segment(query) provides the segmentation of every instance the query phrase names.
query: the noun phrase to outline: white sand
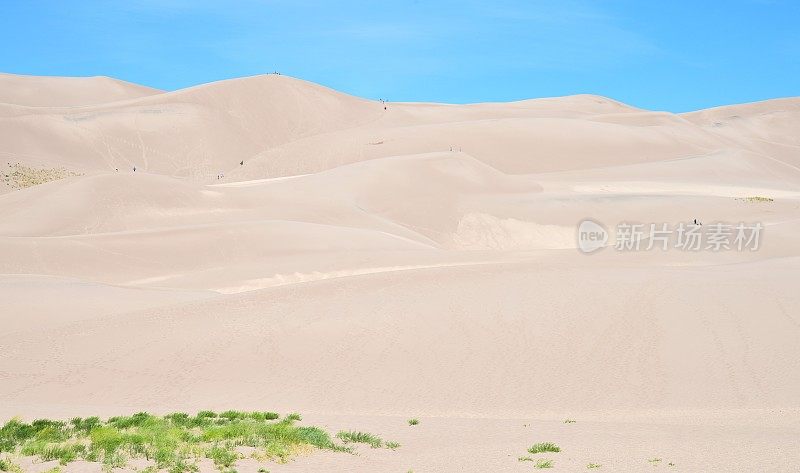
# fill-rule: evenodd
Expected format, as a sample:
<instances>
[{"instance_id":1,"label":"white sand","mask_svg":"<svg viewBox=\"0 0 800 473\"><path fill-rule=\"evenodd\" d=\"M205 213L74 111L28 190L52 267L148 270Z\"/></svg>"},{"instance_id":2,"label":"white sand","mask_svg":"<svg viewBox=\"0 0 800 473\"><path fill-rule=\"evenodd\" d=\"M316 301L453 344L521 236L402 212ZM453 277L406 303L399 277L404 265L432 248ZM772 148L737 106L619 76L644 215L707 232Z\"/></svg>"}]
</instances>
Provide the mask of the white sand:
<instances>
[{"instance_id":1,"label":"white sand","mask_svg":"<svg viewBox=\"0 0 800 473\"><path fill-rule=\"evenodd\" d=\"M61 167L84 174L18 191L0 183L0 348L0 417L111 415L145 410L256 409L304 412L307 422L373 431L404 444L397 452L363 450L359 457L318 453L270 471L530 471L532 464L516 460L535 441L557 441L563 452L552 455L558 471L580 471L590 462L603 464L601 471L795 471L800 463L800 245L800 99L784 99L677 115L639 110L602 97L584 96L477 105L383 104L349 96L293 78L271 75L225 81L167 93L107 79L42 78L2 75L0 86L0 161L38 168ZM618 222L761 222L766 226L759 252L603 252L587 257L575 249L575 227L586 216L612 227ZM740 200L755 195L773 198L773 203ZM419 427L404 425L410 416L423 419ZM663 458L657 468L646 460Z\"/></svg>"}]
</instances>

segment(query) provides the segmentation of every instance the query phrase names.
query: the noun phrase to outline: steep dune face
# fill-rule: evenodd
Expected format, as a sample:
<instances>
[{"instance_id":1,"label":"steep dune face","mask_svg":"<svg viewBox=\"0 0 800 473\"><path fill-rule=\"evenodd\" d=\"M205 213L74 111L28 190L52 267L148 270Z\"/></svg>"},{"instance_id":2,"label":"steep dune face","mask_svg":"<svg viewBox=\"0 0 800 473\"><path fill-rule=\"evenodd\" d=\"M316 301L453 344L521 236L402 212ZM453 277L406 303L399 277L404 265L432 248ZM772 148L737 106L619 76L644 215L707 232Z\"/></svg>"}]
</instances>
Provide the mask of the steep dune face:
<instances>
[{"instance_id":1,"label":"steep dune face","mask_svg":"<svg viewBox=\"0 0 800 473\"><path fill-rule=\"evenodd\" d=\"M84 174L0 195L0 288L8 313L31 314L30 321L14 319L13 332L0 332L0 346L11 348L0 360L0 416L44 410L70 416L82 405L161 410L268 406L331 413L494 417L576 413L658 415L800 408L800 329L794 314L800 305L792 286L799 273L800 183L798 100L788 99L678 115L634 109L604 97L574 96L496 105L380 104L286 77L271 74L110 101L101 89L82 104L58 100L36 106L0 104L0 163L19 162L32 167L64 167ZM607 248L589 258L576 250L575 225L589 217L613 230L618 222L761 222L766 231L759 251L622 253ZM71 294L81 299L57 304Z\"/></svg>"}]
</instances>

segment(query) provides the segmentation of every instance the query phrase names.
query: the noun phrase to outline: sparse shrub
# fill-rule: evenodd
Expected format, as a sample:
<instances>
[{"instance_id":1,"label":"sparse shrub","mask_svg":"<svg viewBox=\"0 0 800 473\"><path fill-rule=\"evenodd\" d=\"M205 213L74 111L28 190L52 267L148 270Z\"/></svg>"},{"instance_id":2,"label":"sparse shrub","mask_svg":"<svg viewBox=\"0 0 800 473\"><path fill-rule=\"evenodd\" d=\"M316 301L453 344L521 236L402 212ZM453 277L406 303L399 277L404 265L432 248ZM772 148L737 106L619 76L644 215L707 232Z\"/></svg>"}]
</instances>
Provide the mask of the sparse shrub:
<instances>
[{"instance_id":1,"label":"sparse shrub","mask_svg":"<svg viewBox=\"0 0 800 473\"><path fill-rule=\"evenodd\" d=\"M385 444L386 448L394 450L400 447L400 444L396 442L392 441L390 441Z\"/></svg>"},{"instance_id":2,"label":"sparse shrub","mask_svg":"<svg viewBox=\"0 0 800 473\"><path fill-rule=\"evenodd\" d=\"M413 419L409 419L408 422L409 426L414 426L419 424L419 420L416 418L411 418Z\"/></svg>"},{"instance_id":3,"label":"sparse shrub","mask_svg":"<svg viewBox=\"0 0 800 473\"><path fill-rule=\"evenodd\" d=\"M82 175L79 173L71 171L64 168L34 168L23 165L19 163L9 164L10 170L0 173L0 179L14 189L21 189L68 177Z\"/></svg>"},{"instance_id":4,"label":"sparse shrub","mask_svg":"<svg viewBox=\"0 0 800 473\"><path fill-rule=\"evenodd\" d=\"M587 465L587 469L594 469L599 468L603 465L594 463L590 463Z\"/></svg>"},{"instance_id":5,"label":"sparse shrub","mask_svg":"<svg viewBox=\"0 0 800 473\"><path fill-rule=\"evenodd\" d=\"M534 464L535 468L539 469L543 469L552 468L553 466L553 461L548 459L538 459L535 465Z\"/></svg>"},{"instance_id":6,"label":"sparse shrub","mask_svg":"<svg viewBox=\"0 0 800 473\"><path fill-rule=\"evenodd\" d=\"M774 200L773 198L761 196L750 196L743 199L744 201L754 203L769 202L773 202Z\"/></svg>"}]
</instances>

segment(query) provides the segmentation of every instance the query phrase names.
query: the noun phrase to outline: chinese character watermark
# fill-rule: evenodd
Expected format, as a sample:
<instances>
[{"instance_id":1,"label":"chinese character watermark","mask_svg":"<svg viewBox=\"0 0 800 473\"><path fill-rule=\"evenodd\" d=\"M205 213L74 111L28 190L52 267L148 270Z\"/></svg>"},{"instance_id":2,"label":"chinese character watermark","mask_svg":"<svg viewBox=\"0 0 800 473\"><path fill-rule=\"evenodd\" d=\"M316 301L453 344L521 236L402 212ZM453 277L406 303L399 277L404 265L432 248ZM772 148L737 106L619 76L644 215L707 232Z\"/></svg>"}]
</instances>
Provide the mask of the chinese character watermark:
<instances>
[{"instance_id":1,"label":"chinese character watermark","mask_svg":"<svg viewBox=\"0 0 800 473\"><path fill-rule=\"evenodd\" d=\"M580 222L577 231L577 248L584 253L591 253L609 246L619 252L642 251L661 251L674 250L690 252L701 251L719 252L724 251L757 251L761 243L763 226L760 222L750 223L740 222L736 223L716 222L705 226L697 221L689 222L680 222L673 225L665 222L648 224L629 222L621 222L616 225L613 238L605 226L593 220L587 219Z\"/></svg>"}]
</instances>

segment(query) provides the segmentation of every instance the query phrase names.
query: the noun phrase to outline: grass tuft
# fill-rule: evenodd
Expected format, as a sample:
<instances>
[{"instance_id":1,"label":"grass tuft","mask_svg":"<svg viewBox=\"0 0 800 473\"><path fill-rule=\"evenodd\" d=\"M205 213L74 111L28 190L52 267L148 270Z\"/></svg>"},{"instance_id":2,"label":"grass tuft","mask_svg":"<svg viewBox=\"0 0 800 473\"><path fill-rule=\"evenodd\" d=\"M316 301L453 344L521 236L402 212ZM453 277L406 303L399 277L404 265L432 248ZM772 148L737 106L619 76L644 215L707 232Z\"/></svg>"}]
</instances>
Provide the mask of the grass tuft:
<instances>
[{"instance_id":1,"label":"grass tuft","mask_svg":"<svg viewBox=\"0 0 800 473\"><path fill-rule=\"evenodd\" d=\"M590 463L587 465L587 469L596 469L601 467L603 465L594 463Z\"/></svg>"},{"instance_id":2,"label":"grass tuft","mask_svg":"<svg viewBox=\"0 0 800 473\"><path fill-rule=\"evenodd\" d=\"M368 444L372 448L380 448L383 443L382 439L372 434L363 432L353 431L341 431L335 436L346 444L349 443L355 443Z\"/></svg>"},{"instance_id":3,"label":"grass tuft","mask_svg":"<svg viewBox=\"0 0 800 473\"><path fill-rule=\"evenodd\" d=\"M540 469L552 468L554 462L551 460L542 459L538 459L535 465L534 466L535 468Z\"/></svg>"},{"instance_id":4,"label":"grass tuft","mask_svg":"<svg viewBox=\"0 0 800 473\"><path fill-rule=\"evenodd\" d=\"M560 448L553 443L549 442L539 443L535 444L528 449L528 453L533 454L548 452L553 452L555 453L560 452Z\"/></svg>"},{"instance_id":5,"label":"grass tuft","mask_svg":"<svg viewBox=\"0 0 800 473\"><path fill-rule=\"evenodd\" d=\"M417 418L413 418L408 420L408 425L410 426L414 426L419 424L419 420Z\"/></svg>"},{"instance_id":6,"label":"grass tuft","mask_svg":"<svg viewBox=\"0 0 800 473\"><path fill-rule=\"evenodd\" d=\"M386 442L386 448L393 450L394 450L400 447L401 446L399 443L392 441L388 441L390 442Z\"/></svg>"}]
</instances>

